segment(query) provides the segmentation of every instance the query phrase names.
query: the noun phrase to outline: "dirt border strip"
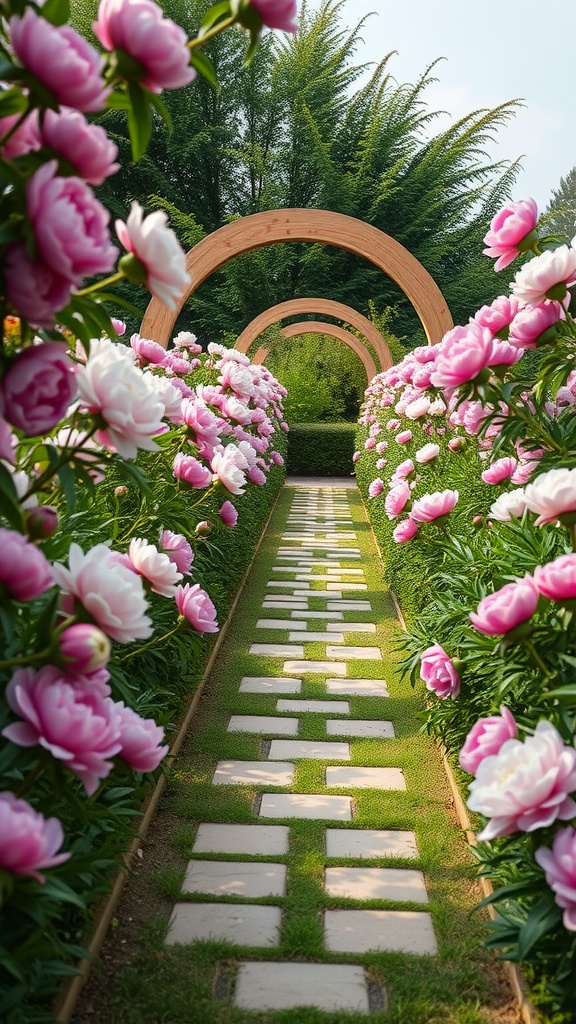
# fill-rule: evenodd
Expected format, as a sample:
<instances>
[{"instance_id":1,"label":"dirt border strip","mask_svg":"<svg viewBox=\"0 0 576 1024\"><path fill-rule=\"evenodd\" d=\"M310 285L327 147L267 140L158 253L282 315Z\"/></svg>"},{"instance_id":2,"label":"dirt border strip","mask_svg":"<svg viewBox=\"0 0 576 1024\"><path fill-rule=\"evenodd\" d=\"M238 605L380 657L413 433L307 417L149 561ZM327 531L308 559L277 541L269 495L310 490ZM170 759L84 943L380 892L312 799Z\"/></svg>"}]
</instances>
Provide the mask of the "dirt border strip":
<instances>
[{"instance_id":1,"label":"dirt border strip","mask_svg":"<svg viewBox=\"0 0 576 1024\"><path fill-rule=\"evenodd\" d=\"M79 973L65 983L55 1003L55 1021L59 1024L70 1024L81 992L88 979L105 940L137 852L146 836L165 788L169 773L169 768L159 779L143 805L143 816L138 826L138 834L123 857L124 867L120 867L109 895L100 904L94 916L94 925L90 940L86 948L92 959L82 959L78 966ZM278 493L259 537L251 558L224 623L220 630L206 666L183 720L171 745L169 753L173 758L179 753L214 665L267 530L285 485L283 484Z\"/></svg>"}]
</instances>

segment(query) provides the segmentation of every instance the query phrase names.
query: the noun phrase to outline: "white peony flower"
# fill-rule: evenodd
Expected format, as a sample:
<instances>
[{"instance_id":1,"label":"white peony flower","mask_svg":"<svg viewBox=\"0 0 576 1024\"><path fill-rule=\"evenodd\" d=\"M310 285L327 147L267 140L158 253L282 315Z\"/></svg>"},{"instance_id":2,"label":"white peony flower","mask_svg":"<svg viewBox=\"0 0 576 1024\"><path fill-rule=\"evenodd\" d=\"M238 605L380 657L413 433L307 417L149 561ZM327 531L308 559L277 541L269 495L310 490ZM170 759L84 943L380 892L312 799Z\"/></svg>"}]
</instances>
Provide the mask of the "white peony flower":
<instances>
[{"instance_id":1,"label":"white peony flower","mask_svg":"<svg viewBox=\"0 0 576 1024\"><path fill-rule=\"evenodd\" d=\"M516 488L499 496L492 505L487 516L498 521L505 522L509 521L513 518L521 518L526 508L525 493L524 488Z\"/></svg>"},{"instance_id":2,"label":"white peony flower","mask_svg":"<svg viewBox=\"0 0 576 1024\"><path fill-rule=\"evenodd\" d=\"M534 481L526 486L525 491L526 506L532 511L539 515L535 525L542 525L554 521L562 514L576 512L576 469L560 468L551 470L538 476Z\"/></svg>"},{"instance_id":3,"label":"white peony flower","mask_svg":"<svg viewBox=\"0 0 576 1024\"><path fill-rule=\"evenodd\" d=\"M183 578L183 574L178 569L173 560L166 554L159 551L156 546L141 538L134 538L130 541L128 556L138 574L148 580L153 591L166 597L174 597L176 592L176 586Z\"/></svg>"},{"instance_id":4,"label":"white peony flower","mask_svg":"<svg viewBox=\"0 0 576 1024\"><path fill-rule=\"evenodd\" d=\"M134 201L131 206L131 211L126 222L116 220L115 225L116 233L121 243L126 249L142 266L146 273L145 284L154 296L170 308L174 308L191 281L186 269L186 259L185 254L173 230L168 227L167 214L161 210L155 211L144 218L144 212L140 204Z\"/></svg>"}]
</instances>

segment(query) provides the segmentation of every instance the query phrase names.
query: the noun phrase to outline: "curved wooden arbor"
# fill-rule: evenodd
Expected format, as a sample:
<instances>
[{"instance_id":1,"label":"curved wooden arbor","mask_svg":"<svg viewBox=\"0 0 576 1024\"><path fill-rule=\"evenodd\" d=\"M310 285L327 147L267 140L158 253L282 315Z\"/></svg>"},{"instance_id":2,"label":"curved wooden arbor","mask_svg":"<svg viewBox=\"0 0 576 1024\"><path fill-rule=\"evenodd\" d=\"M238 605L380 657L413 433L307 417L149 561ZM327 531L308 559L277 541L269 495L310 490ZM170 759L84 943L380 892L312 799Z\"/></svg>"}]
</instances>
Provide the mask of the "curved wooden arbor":
<instances>
[{"instance_id":1,"label":"curved wooden arbor","mask_svg":"<svg viewBox=\"0 0 576 1024\"><path fill-rule=\"evenodd\" d=\"M424 328L429 344L438 343L446 331L452 328L453 324L445 299L433 279L413 255L399 243L378 229L356 218L325 210L289 208L254 214L229 223L203 239L186 254L186 265L192 281L175 309L171 310L154 297L148 305L140 331L142 336L152 338L166 347L179 312L188 298L206 278L235 256L273 243L284 242L305 242L329 244L360 255L374 264L397 283L412 304Z\"/></svg>"},{"instance_id":2,"label":"curved wooden arbor","mask_svg":"<svg viewBox=\"0 0 576 1024\"><path fill-rule=\"evenodd\" d=\"M364 316L352 307L333 300L318 298L297 298L280 303L271 307L254 318L240 334L234 346L237 350L246 353L253 342L264 330L288 316L298 315L310 313L328 315L341 320L360 331L373 347L380 361L382 371L392 366L392 357L386 340L373 324Z\"/></svg>"},{"instance_id":3,"label":"curved wooden arbor","mask_svg":"<svg viewBox=\"0 0 576 1024\"><path fill-rule=\"evenodd\" d=\"M294 337L305 334L319 334L331 336L341 341L349 347L358 355L362 362L367 376L368 384L378 372L376 365L371 355L366 349L363 343L354 335L340 327L326 322L314 321L302 321L283 328L281 332L285 338ZM269 354L269 350L264 347L260 347L253 360L254 364L263 364Z\"/></svg>"}]
</instances>

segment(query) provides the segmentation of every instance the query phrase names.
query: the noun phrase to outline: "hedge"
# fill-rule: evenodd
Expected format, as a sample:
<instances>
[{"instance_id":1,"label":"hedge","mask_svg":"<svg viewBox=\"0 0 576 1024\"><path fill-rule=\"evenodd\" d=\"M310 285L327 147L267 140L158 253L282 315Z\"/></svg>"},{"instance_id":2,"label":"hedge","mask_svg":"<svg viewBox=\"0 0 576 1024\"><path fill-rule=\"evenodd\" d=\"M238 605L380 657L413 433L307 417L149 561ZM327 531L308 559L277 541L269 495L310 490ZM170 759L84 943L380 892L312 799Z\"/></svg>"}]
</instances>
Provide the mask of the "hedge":
<instances>
[{"instance_id":1,"label":"hedge","mask_svg":"<svg viewBox=\"0 0 576 1024\"><path fill-rule=\"evenodd\" d=\"M287 471L291 475L350 476L352 468L352 459L356 429L356 423L325 423L309 424L292 424L288 442Z\"/></svg>"}]
</instances>

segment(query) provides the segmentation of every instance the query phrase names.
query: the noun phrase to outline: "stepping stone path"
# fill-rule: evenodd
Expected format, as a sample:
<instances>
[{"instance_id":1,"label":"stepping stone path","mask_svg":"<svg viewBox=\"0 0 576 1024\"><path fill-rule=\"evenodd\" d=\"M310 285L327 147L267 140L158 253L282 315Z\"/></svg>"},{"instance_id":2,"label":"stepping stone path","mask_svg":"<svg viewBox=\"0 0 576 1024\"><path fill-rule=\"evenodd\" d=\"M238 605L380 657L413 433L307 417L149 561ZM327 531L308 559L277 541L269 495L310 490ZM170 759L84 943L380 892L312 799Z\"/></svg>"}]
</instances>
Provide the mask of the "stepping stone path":
<instances>
[{"instance_id":1,"label":"stepping stone path","mask_svg":"<svg viewBox=\"0 0 576 1024\"><path fill-rule=\"evenodd\" d=\"M273 642L249 642L248 654L253 674L242 677L238 689L237 712L228 719L227 732L255 734L261 750L261 760L222 760L213 766L212 785L255 788L251 823L205 822L198 827L181 893L198 895L199 900L176 903L169 925L166 944L218 941L253 949L249 959L238 959L231 1003L239 1009L256 1013L310 1006L329 1013L353 1012L369 1016L374 1008L367 970L356 961L366 953L380 950L424 956L436 955L437 945L430 913L411 906L428 903L425 879L418 866L401 866L420 857L415 836L408 830L354 828L355 796L358 790L406 791L405 773L394 763L358 765L354 747L394 739L394 724L386 719L387 681L362 677L362 663L382 661L382 650L375 644L377 628L363 568L346 564L363 558L356 544L358 521L352 515L346 487L296 487L259 616L252 621L252 639L259 630L273 630ZM283 900L291 878L285 862L290 848L291 820L310 819L324 826L324 892L332 900L378 901L411 904L410 909L328 908L322 914L323 947L328 958L337 953L342 963L258 959L259 951L277 949L282 946ZM314 777L326 780L315 793L297 792L298 767L320 762ZM266 714L245 714L246 694L261 694ZM304 738L303 723L309 719L318 724L319 739ZM274 660L275 674L262 674L262 658ZM360 701L370 698L369 717L358 717ZM401 861L398 867L373 866L385 857ZM381 701L381 715L374 718L374 700ZM360 698L351 719L350 698ZM273 905L254 902L260 899L274 900Z\"/></svg>"}]
</instances>

